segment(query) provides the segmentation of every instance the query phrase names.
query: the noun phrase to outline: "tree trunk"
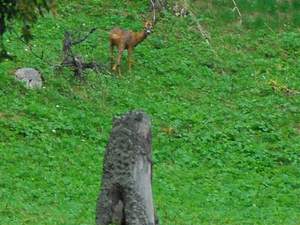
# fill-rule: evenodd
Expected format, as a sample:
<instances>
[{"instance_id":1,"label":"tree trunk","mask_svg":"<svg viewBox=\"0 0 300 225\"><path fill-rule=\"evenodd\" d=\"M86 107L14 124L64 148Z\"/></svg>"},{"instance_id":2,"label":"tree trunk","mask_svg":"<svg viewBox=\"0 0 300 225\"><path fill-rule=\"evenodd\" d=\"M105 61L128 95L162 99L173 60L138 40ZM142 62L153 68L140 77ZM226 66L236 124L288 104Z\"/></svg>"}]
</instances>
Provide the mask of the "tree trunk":
<instances>
[{"instance_id":1,"label":"tree trunk","mask_svg":"<svg viewBox=\"0 0 300 225\"><path fill-rule=\"evenodd\" d=\"M149 3L150 11L156 10L159 11L167 8L168 2L167 0L149 0Z\"/></svg>"},{"instance_id":2,"label":"tree trunk","mask_svg":"<svg viewBox=\"0 0 300 225\"><path fill-rule=\"evenodd\" d=\"M152 196L152 171L151 148L151 140L150 119L144 112L131 112L115 120L113 124L113 127L104 157L101 191L99 195L96 212L96 225L108 225L112 224L119 225L156 225L154 208Z\"/></svg>"}]
</instances>

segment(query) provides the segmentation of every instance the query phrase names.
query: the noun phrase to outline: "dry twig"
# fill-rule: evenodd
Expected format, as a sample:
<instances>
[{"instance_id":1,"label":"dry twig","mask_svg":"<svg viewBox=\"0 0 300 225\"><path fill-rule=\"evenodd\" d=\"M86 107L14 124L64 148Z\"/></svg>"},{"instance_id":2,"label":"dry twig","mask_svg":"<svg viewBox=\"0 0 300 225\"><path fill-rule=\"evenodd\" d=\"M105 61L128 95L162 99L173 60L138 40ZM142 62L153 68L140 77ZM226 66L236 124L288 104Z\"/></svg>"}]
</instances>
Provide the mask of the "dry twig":
<instances>
[{"instance_id":1,"label":"dry twig","mask_svg":"<svg viewBox=\"0 0 300 225\"><path fill-rule=\"evenodd\" d=\"M210 35L203 27L200 23L199 21L191 9L191 8L188 2L186 1L188 0L183 0L185 8L188 9L190 15L192 19L196 25L197 30L199 31L201 35L205 40L207 43L208 44L210 45Z\"/></svg>"},{"instance_id":2,"label":"dry twig","mask_svg":"<svg viewBox=\"0 0 300 225\"><path fill-rule=\"evenodd\" d=\"M235 0L232 0L232 1L234 5L234 9L233 7L232 11L237 11L240 18L240 23L242 23L242 15L237 5Z\"/></svg>"}]
</instances>

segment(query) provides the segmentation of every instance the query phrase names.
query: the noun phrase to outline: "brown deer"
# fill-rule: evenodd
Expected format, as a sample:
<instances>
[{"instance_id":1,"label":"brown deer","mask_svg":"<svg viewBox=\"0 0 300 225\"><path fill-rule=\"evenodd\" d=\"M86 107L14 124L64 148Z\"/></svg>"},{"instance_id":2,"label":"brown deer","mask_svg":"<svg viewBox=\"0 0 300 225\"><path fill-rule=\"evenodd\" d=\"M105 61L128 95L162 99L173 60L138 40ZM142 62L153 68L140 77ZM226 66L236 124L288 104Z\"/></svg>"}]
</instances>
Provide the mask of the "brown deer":
<instances>
[{"instance_id":1,"label":"brown deer","mask_svg":"<svg viewBox=\"0 0 300 225\"><path fill-rule=\"evenodd\" d=\"M115 28L110 31L110 35L109 37L110 43L111 65L113 71L116 71L118 67L118 71L120 75L121 73L120 67L122 55L125 49L127 49L128 53L128 59L127 57L129 72L131 69L132 63L131 59L133 50L136 46L144 40L151 34L153 27L153 23L149 21L146 21L144 25L144 29L142 31L138 32L129 31L119 28ZM116 46L118 50L118 55L116 63L114 65L114 47Z\"/></svg>"}]
</instances>

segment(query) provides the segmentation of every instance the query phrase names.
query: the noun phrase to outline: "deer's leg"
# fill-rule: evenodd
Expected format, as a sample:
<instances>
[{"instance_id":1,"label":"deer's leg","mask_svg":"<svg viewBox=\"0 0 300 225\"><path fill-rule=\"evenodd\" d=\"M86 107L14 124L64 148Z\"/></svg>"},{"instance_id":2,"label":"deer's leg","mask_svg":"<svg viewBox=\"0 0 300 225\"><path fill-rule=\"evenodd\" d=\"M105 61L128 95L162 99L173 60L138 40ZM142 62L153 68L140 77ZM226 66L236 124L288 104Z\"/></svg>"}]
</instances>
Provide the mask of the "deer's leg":
<instances>
[{"instance_id":1,"label":"deer's leg","mask_svg":"<svg viewBox=\"0 0 300 225\"><path fill-rule=\"evenodd\" d=\"M110 44L110 53L111 67L112 70L114 63L114 46L111 42Z\"/></svg>"},{"instance_id":2,"label":"deer's leg","mask_svg":"<svg viewBox=\"0 0 300 225\"><path fill-rule=\"evenodd\" d=\"M132 65L132 56L133 48L128 48L128 65L129 71L131 71Z\"/></svg>"},{"instance_id":3,"label":"deer's leg","mask_svg":"<svg viewBox=\"0 0 300 225\"><path fill-rule=\"evenodd\" d=\"M114 65L113 70L116 70L118 66L118 68L119 75L121 75L121 71L120 68L122 56L124 49L125 49L124 46L123 46L119 47L117 62L118 63Z\"/></svg>"}]
</instances>

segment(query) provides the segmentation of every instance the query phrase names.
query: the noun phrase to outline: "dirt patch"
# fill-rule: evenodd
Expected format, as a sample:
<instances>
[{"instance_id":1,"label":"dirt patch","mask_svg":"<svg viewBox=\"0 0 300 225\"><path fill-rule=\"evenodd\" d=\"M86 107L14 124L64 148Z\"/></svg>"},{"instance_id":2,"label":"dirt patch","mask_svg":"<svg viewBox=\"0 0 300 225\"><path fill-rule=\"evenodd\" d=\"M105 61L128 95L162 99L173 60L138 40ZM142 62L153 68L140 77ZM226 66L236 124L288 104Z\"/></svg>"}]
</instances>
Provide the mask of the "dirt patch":
<instances>
[{"instance_id":1,"label":"dirt patch","mask_svg":"<svg viewBox=\"0 0 300 225\"><path fill-rule=\"evenodd\" d=\"M3 113L5 112L0 112L0 119L5 118L7 118L7 114Z\"/></svg>"},{"instance_id":2,"label":"dirt patch","mask_svg":"<svg viewBox=\"0 0 300 225\"><path fill-rule=\"evenodd\" d=\"M296 127L295 127L298 134L300 135L300 123L296 124Z\"/></svg>"},{"instance_id":3,"label":"dirt patch","mask_svg":"<svg viewBox=\"0 0 300 225\"><path fill-rule=\"evenodd\" d=\"M0 112L0 121L1 119L5 120L3 119L8 119L16 121L21 120L19 119L25 115L25 113L21 112L16 115L8 114L4 112Z\"/></svg>"}]
</instances>

